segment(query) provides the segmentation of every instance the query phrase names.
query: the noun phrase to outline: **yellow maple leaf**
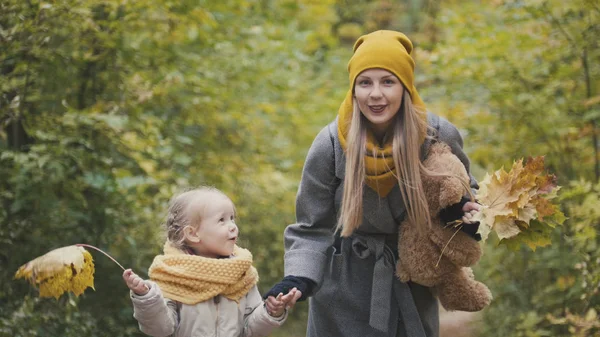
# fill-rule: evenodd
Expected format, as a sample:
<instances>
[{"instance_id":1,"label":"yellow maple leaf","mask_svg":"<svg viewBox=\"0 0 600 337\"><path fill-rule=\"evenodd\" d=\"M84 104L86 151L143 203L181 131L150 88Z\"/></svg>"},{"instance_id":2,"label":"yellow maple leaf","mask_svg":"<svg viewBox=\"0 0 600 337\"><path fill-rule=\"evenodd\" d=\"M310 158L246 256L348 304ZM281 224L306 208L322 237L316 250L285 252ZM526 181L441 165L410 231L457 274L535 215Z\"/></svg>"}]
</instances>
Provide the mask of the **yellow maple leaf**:
<instances>
[{"instance_id":1,"label":"yellow maple leaf","mask_svg":"<svg viewBox=\"0 0 600 337\"><path fill-rule=\"evenodd\" d=\"M548 199L542 198L537 198L533 203L538 214L540 220L543 220L544 217L552 215L556 212L556 206L549 201Z\"/></svg>"},{"instance_id":2,"label":"yellow maple leaf","mask_svg":"<svg viewBox=\"0 0 600 337\"><path fill-rule=\"evenodd\" d=\"M532 193L522 193L518 196L518 200L510 205L510 208L513 209L513 214L517 214L519 209L525 207L528 203L529 205L531 198L532 200Z\"/></svg>"},{"instance_id":3,"label":"yellow maple leaf","mask_svg":"<svg viewBox=\"0 0 600 337\"><path fill-rule=\"evenodd\" d=\"M524 167L522 159L514 162L509 174L512 178L511 184L510 188L512 192L516 192L516 193L529 190L535 185L535 179L531 178L533 171L527 164Z\"/></svg>"},{"instance_id":4,"label":"yellow maple leaf","mask_svg":"<svg viewBox=\"0 0 600 337\"><path fill-rule=\"evenodd\" d=\"M94 288L93 280L94 268L93 258L90 253L82 247L76 246L68 246L53 250L27 263L19 268L15 275L15 278L25 278L35 287L39 287L40 297L53 297L57 298L67 291L71 291L78 296L88 287Z\"/></svg>"},{"instance_id":5,"label":"yellow maple leaf","mask_svg":"<svg viewBox=\"0 0 600 337\"><path fill-rule=\"evenodd\" d=\"M494 230L500 239L508 238L518 235L521 230L513 218L506 216L496 216L494 224Z\"/></svg>"},{"instance_id":6,"label":"yellow maple leaf","mask_svg":"<svg viewBox=\"0 0 600 337\"><path fill-rule=\"evenodd\" d=\"M515 219L523 222L528 225L531 220L535 219L538 215L538 213L535 207L530 207L530 206L526 204L526 205L518 209L518 212Z\"/></svg>"},{"instance_id":7,"label":"yellow maple leaf","mask_svg":"<svg viewBox=\"0 0 600 337\"><path fill-rule=\"evenodd\" d=\"M81 295L88 287L94 288L94 265L92 255L82 247L88 247L96 250L104 254L124 270L123 266L118 263L115 259L100 249L90 245L84 244L78 244L76 245L68 246L55 249L25 264L19 268L15 274L15 279L23 278L30 282L34 287L39 287L39 291L40 297L54 297L58 299L63 293L70 291L77 296Z\"/></svg>"}]
</instances>

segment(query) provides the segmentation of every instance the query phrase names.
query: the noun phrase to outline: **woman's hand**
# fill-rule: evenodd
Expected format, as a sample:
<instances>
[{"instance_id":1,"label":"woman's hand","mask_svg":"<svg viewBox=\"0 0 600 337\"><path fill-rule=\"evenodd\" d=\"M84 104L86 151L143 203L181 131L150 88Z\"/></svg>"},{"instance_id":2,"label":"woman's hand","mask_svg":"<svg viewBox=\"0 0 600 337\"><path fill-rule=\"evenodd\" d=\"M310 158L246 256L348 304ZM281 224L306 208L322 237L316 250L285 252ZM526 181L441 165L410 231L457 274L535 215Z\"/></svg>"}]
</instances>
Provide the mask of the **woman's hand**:
<instances>
[{"instance_id":1,"label":"woman's hand","mask_svg":"<svg viewBox=\"0 0 600 337\"><path fill-rule=\"evenodd\" d=\"M463 205L462 210L464 214L462 218L463 223L468 224L470 224L474 222L472 220L475 215L476 214L481 210L481 206L478 204L474 202L468 201Z\"/></svg>"},{"instance_id":2,"label":"woman's hand","mask_svg":"<svg viewBox=\"0 0 600 337\"><path fill-rule=\"evenodd\" d=\"M268 313L273 317L281 317L284 313L286 308L291 308L295 305L297 301L302 295L301 291L296 288L292 288L285 296L283 293L278 293L277 297L269 296L265 301L265 305Z\"/></svg>"},{"instance_id":3,"label":"woman's hand","mask_svg":"<svg viewBox=\"0 0 600 337\"><path fill-rule=\"evenodd\" d=\"M126 269L123 274L123 278L125 282L129 289L133 291L137 295L142 296L147 294L150 289L146 282L136 274L130 269Z\"/></svg>"}]
</instances>

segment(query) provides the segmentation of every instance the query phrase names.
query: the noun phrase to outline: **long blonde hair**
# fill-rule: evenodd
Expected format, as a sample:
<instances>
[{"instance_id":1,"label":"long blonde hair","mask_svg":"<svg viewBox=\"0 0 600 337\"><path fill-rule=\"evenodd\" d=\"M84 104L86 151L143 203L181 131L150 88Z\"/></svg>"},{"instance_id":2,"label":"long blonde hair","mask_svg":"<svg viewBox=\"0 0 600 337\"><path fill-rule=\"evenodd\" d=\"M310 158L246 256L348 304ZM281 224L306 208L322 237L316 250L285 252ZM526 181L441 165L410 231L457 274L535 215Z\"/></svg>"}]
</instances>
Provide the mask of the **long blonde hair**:
<instances>
[{"instance_id":1,"label":"long blonde hair","mask_svg":"<svg viewBox=\"0 0 600 337\"><path fill-rule=\"evenodd\" d=\"M439 175L426 169L421 162L420 154L423 137L429 128L425 115L426 111L421 111L413 104L409 93L405 89L401 107L394 119L392 131L392 153L396 174L402 197L406 206L408 219L417 225L419 229L423 230L431 227L430 214L422 183L422 176ZM363 197L365 177L365 161L367 125L366 119L361 112L355 99L353 99L353 110L351 123L347 138L346 160L343 195L341 205L340 215L338 219L337 230L341 230L341 236L348 236L362 223L363 211Z\"/></svg>"}]
</instances>

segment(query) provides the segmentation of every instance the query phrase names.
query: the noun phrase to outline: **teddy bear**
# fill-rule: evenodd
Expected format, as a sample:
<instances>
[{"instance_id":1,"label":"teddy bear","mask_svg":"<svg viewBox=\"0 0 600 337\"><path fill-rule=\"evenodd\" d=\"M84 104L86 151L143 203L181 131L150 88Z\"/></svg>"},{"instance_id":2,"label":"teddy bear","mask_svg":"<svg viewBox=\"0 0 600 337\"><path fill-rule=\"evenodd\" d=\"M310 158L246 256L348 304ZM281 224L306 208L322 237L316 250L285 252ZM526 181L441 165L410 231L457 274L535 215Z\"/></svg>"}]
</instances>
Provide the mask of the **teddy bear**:
<instances>
[{"instance_id":1,"label":"teddy bear","mask_svg":"<svg viewBox=\"0 0 600 337\"><path fill-rule=\"evenodd\" d=\"M399 257L396 268L397 277L403 282L411 281L432 288L432 292L447 311L480 311L492 301L492 294L486 285L476 280L470 267L479 261L482 252L479 242L464 232L443 222L439 215L441 210L460 201L463 196L468 195L469 176L463 164L452 152L447 144L437 141L430 146L427 157L423 163L426 168L440 174L439 176L423 176L422 182L431 218L431 228L421 230L407 219L400 224L398 249Z\"/></svg>"}]
</instances>

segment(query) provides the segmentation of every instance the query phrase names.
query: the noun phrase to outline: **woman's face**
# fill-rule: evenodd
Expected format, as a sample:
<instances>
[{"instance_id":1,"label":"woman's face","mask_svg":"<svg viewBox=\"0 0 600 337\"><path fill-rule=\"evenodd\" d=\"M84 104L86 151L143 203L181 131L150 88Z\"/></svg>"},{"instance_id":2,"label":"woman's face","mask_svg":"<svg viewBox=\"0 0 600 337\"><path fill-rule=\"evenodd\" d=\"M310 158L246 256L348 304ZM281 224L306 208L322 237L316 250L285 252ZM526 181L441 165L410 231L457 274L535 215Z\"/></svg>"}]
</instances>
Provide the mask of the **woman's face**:
<instances>
[{"instance_id":1,"label":"woman's face","mask_svg":"<svg viewBox=\"0 0 600 337\"><path fill-rule=\"evenodd\" d=\"M394 117L398 113L404 92L404 86L397 77L387 70L379 69L368 69L359 74L355 81L354 92L355 98L362 113L368 121L376 136L383 136L390 126Z\"/></svg>"}]
</instances>

